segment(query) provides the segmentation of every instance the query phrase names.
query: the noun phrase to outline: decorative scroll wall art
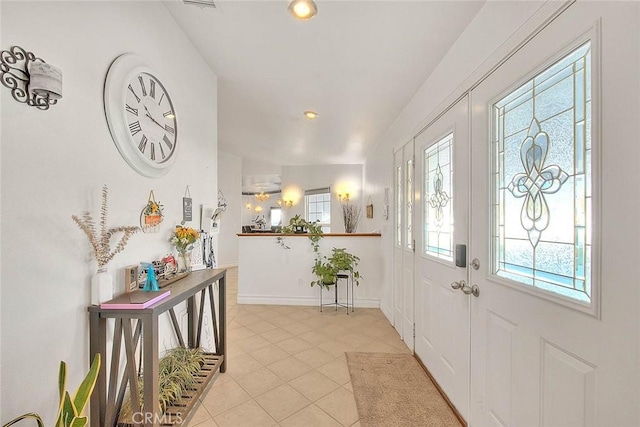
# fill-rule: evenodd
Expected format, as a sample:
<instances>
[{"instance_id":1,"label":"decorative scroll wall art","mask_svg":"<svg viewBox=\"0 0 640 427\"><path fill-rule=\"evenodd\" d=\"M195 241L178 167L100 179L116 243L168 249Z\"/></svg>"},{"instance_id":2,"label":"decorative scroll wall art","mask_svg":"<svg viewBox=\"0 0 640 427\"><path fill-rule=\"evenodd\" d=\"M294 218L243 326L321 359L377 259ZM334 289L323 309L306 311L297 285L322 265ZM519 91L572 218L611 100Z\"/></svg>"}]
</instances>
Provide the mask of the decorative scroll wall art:
<instances>
[{"instance_id":1,"label":"decorative scroll wall art","mask_svg":"<svg viewBox=\"0 0 640 427\"><path fill-rule=\"evenodd\" d=\"M46 111L51 105L55 105L62 96L62 74L60 70L19 46L14 46L7 50L0 51L0 82L11 91L12 97L17 101Z\"/></svg>"}]
</instances>

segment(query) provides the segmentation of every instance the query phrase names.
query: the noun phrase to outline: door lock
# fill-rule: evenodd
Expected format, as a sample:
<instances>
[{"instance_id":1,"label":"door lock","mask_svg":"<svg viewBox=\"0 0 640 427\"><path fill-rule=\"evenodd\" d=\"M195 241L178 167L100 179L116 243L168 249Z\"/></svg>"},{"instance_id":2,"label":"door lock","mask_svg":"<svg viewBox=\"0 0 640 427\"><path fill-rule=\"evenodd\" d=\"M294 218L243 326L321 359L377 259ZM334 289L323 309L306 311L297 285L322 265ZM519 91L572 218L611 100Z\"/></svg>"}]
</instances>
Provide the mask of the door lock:
<instances>
[{"instance_id":1,"label":"door lock","mask_svg":"<svg viewBox=\"0 0 640 427\"><path fill-rule=\"evenodd\" d=\"M455 282L455 281L451 283L451 287L456 290L459 289L460 289L466 286L466 282L463 280L459 281L461 282Z\"/></svg>"},{"instance_id":2,"label":"door lock","mask_svg":"<svg viewBox=\"0 0 640 427\"><path fill-rule=\"evenodd\" d=\"M465 284L466 285L463 285L461 289L464 294L468 295L472 295L476 297L478 297L480 292L478 286L474 285L470 287Z\"/></svg>"},{"instance_id":3,"label":"door lock","mask_svg":"<svg viewBox=\"0 0 640 427\"><path fill-rule=\"evenodd\" d=\"M478 258L474 258L470 264L469 265L475 270L479 270L480 266L480 262L479 262Z\"/></svg>"}]
</instances>

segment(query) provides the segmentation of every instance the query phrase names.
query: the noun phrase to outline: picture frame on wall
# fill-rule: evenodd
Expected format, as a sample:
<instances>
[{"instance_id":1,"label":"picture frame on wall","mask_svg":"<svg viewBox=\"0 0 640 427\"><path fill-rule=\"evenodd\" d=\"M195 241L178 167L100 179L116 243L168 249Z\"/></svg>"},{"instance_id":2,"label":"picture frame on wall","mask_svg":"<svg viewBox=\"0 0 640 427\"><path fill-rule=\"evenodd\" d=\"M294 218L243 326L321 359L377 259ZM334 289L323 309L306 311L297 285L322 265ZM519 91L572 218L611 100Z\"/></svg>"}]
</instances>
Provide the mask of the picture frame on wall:
<instances>
[{"instance_id":1,"label":"picture frame on wall","mask_svg":"<svg viewBox=\"0 0 640 427\"><path fill-rule=\"evenodd\" d=\"M366 218L370 218L369 219L373 218L373 205L371 197L369 197L368 200L368 202L366 206Z\"/></svg>"},{"instance_id":2,"label":"picture frame on wall","mask_svg":"<svg viewBox=\"0 0 640 427\"><path fill-rule=\"evenodd\" d=\"M125 268L125 292L131 292L137 290L139 287L138 279L139 273L139 265L131 265L126 267Z\"/></svg>"},{"instance_id":3,"label":"picture frame on wall","mask_svg":"<svg viewBox=\"0 0 640 427\"><path fill-rule=\"evenodd\" d=\"M373 218L373 204L368 204L370 205L366 205L366 217L370 219L371 218Z\"/></svg>"}]
</instances>

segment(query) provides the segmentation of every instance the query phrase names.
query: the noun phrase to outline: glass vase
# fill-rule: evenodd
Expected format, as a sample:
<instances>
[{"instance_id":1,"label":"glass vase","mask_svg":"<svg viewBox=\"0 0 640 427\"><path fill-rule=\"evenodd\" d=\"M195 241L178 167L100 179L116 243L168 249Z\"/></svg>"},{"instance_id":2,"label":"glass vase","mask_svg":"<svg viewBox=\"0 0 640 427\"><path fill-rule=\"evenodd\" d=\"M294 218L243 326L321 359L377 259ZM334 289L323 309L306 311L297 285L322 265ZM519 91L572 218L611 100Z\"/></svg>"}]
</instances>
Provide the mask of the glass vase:
<instances>
[{"instance_id":1,"label":"glass vase","mask_svg":"<svg viewBox=\"0 0 640 427\"><path fill-rule=\"evenodd\" d=\"M106 267L102 267L94 274L91 280L91 304L96 305L111 300L113 297L113 278L108 272Z\"/></svg>"},{"instance_id":2,"label":"glass vase","mask_svg":"<svg viewBox=\"0 0 640 427\"><path fill-rule=\"evenodd\" d=\"M178 272L183 273L191 271L191 250L187 250L181 251L179 249L177 258L178 268Z\"/></svg>"}]
</instances>

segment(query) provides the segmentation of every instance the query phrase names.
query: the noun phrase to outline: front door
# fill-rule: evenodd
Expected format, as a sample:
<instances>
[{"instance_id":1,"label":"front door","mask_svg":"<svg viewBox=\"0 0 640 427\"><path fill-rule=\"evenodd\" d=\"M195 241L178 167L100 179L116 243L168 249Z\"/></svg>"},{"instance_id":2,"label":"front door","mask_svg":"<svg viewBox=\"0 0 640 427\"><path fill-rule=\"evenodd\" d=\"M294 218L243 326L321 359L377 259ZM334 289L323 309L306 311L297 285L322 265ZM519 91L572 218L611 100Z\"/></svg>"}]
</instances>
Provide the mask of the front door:
<instances>
[{"instance_id":1,"label":"front door","mask_svg":"<svg viewBox=\"0 0 640 427\"><path fill-rule=\"evenodd\" d=\"M471 259L478 258L480 268L471 270L471 285L478 285L479 294L471 301L471 426L640 426L638 373L640 292L634 268L638 261L638 182L638 145L639 5L634 2L576 2L472 91Z\"/></svg>"},{"instance_id":2,"label":"front door","mask_svg":"<svg viewBox=\"0 0 640 427\"><path fill-rule=\"evenodd\" d=\"M463 418L468 417L469 375L469 308L470 296L464 293L468 288L466 261L460 252L458 259L460 266L456 267L456 245L468 245L469 201L469 122L468 97L464 97L435 122L428 127L415 138L417 196L415 214L417 226L415 231L416 247L415 305L416 333L415 351Z\"/></svg>"}]
</instances>

